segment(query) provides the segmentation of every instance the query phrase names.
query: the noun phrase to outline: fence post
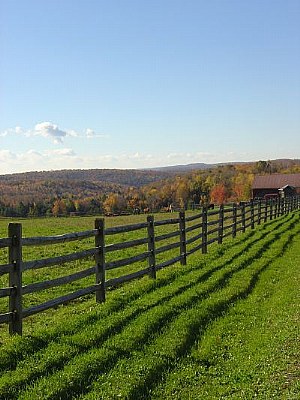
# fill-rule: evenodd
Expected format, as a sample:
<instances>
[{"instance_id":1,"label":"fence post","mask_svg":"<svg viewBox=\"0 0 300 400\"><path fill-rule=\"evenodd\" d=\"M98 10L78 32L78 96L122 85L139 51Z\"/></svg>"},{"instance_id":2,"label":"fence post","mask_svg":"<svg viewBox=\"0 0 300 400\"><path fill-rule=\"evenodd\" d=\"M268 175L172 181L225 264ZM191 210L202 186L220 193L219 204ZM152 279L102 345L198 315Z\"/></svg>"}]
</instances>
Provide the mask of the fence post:
<instances>
[{"instance_id":1,"label":"fence post","mask_svg":"<svg viewBox=\"0 0 300 400\"><path fill-rule=\"evenodd\" d=\"M284 213L287 214L288 210L288 200L286 196L284 199L285 206L284 207Z\"/></svg>"},{"instance_id":2,"label":"fence post","mask_svg":"<svg viewBox=\"0 0 300 400\"><path fill-rule=\"evenodd\" d=\"M95 243L96 251L95 255L96 267L95 265L96 273L96 282L99 286L95 293L96 295L96 302L105 302L105 223L104 218L100 218L95 220L95 228L97 231L95 238Z\"/></svg>"},{"instance_id":3,"label":"fence post","mask_svg":"<svg viewBox=\"0 0 300 400\"><path fill-rule=\"evenodd\" d=\"M224 205L222 204L219 209L219 221L218 238L218 244L222 244L223 239L224 221Z\"/></svg>"},{"instance_id":4,"label":"fence post","mask_svg":"<svg viewBox=\"0 0 300 400\"><path fill-rule=\"evenodd\" d=\"M296 199L294 195L292 198L292 210L294 211L296 208Z\"/></svg>"},{"instance_id":5,"label":"fence post","mask_svg":"<svg viewBox=\"0 0 300 400\"><path fill-rule=\"evenodd\" d=\"M149 256L148 260L149 268L149 276L154 279L156 279L156 263L155 246L155 242L154 221L154 216L150 215L152 216L147 216L147 221L148 225L147 229L148 235L148 246Z\"/></svg>"},{"instance_id":6,"label":"fence post","mask_svg":"<svg viewBox=\"0 0 300 400\"><path fill-rule=\"evenodd\" d=\"M246 207L244 201L241 206L241 211L242 227L242 232L245 233L246 229Z\"/></svg>"},{"instance_id":7,"label":"fence post","mask_svg":"<svg viewBox=\"0 0 300 400\"><path fill-rule=\"evenodd\" d=\"M202 253L205 254L207 253L207 207L203 207L202 212Z\"/></svg>"},{"instance_id":8,"label":"fence post","mask_svg":"<svg viewBox=\"0 0 300 400\"><path fill-rule=\"evenodd\" d=\"M252 199L250 203L251 219L251 229L254 229L255 228L254 213L254 203Z\"/></svg>"},{"instance_id":9,"label":"fence post","mask_svg":"<svg viewBox=\"0 0 300 400\"><path fill-rule=\"evenodd\" d=\"M257 224L260 225L261 223L261 200L258 200L258 215Z\"/></svg>"},{"instance_id":10,"label":"fence post","mask_svg":"<svg viewBox=\"0 0 300 400\"><path fill-rule=\"evenodd\" d=\"M186 260L186 231L185 216L185 212L183 211L182 210L179 214L179 219L180 239L180 249L181 261L180 259L181 265L186 265L187 261Z\"/></svg>"},{"instance_id":11,"label":"fence post","mask_svg":"<svg viewBox=\"0 0 300 400\"><path fill-rule=\"evenodd\" d=\"M270 202L270 220L274 219L273 218L273 199L271 199Z\"/></svg>"},{"instance_id":12,"label":"fence post","mask_svg":"<svg viewBox=\"0 0 300 400\"><path fill-rule=\"evenodd\" d=\"M236 237L237 225L237 207L235 203L233 203L232 214L232 237L234 238Z\"/></svg>"},{"instance_id":13,"label":"fence post","mask_svg":"<svg viewBox=\"0 0 300 400\"><path fill-rule=\"evenodd\" d=\"M9 298L9 311L13 313L11 322L9 324L9 331L10 335L15 334L22 335L22 225L19 223L10 223L8 227L8 235L11 240L11 244L9 247L9 264L13 264L13 268L10 270L9 277L9 286L14 288L13 289Z\"/></svg>"},{"instance_id":14,"label":"fence post","mask_svg":"<svg viewBox=\"0 0 300 400\"><path fill-rule=\"evenodd\" d=\"M284 213L284 198L280 198L280 209L281 217Z\"/></svg>"},{"instance_id":15,"label":"fence post","mask_svg":"<svg viewBox=\"0 0 300 400\"><path fill-rule=\"evenodd\" d=\"M265 200L265 204L264 217L264 222L267 222L268 210L268 200Z\"/></svg>"}]
</instances>

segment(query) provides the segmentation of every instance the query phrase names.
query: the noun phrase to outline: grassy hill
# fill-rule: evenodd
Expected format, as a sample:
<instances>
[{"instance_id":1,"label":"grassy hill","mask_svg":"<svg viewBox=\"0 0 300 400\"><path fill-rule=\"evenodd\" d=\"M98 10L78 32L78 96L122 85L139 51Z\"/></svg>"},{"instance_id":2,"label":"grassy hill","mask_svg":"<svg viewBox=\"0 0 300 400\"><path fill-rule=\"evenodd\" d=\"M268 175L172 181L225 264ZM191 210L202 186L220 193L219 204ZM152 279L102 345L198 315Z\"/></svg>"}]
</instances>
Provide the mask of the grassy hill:
<instances>
[{"instance_id":1,"label":"grassy hill","mask_svg":"<svg viewBox=\"0 0 300 400\"><path fill-rule=\"evenodd\" d=\"M300 213L296 212L267 223L219 246L212 246L208 255L194 254L186 266L177 265L158 272L155 282L146 277L109 292L106 304L95 304L93 297L33 317L25 323L25 337L8 338L2 331L0 359L0 399L7 399L172 399L250 399L255 398L298 399L300 395L299 342L299 279ZM45 229L45 219L39 229Z\"/></svg>"}]
</instances>

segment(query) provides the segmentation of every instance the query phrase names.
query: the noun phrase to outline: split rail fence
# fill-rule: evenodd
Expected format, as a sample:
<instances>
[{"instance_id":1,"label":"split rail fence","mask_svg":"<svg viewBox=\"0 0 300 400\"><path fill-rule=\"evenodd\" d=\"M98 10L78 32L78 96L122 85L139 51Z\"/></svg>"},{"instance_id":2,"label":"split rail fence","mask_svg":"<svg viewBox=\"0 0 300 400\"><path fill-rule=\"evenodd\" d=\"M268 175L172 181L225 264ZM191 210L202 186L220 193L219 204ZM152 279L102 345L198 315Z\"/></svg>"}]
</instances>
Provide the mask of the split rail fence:
<instances>
[{"instance_id":1,"label":"split rail fence","mask_svg":"<svg viewBox=\"0 0 300 400\"><path fill-rule=\"evenodd\" d=\"M146 222L129 225L106 228L104 218L96 219L94 229L87 231L54 236L40 237L22 237L22 225L18 223L10 223L8 227L8 237L0 239L0 248L7 248L8 258L8 263L0 266L0 275L8 275L8 287L0 288L0 298L8 298L7 312L0 314L0 324L7 323L9 327L9 334L22 334L22 327L23 319L51 308L58 306L87 295L94 294L97 302L104 302L107 289L128 281L147 275L155 279L157 271L165 267L179 262L185 266L188 256L198 251L206 253L209 245L215 242L221 244L224 238L236 236L238 232L244 232L248 228L254 229L256 225L278 217L300 208L300 196L295 196L282 199L244 202L239 204L224 205L217 208L204 207L191 215L186 216L184 212L179 212L179 217L162 220L155 220L153 215L147 216ZM74 241L79 241L92 237L92 248L54 257L25 261L22 256L24 248L28 246L46 246L49 252L49 246ZM22 275L29 270L35 270L58 266L67 263L71 264L79 260L87 260L90 266L71 274L24 285ZM24 308L24 299L26 295L68 284L94 275L93 283L74 291L36 305ZM136 264L136 269L120 276L116 274L108 279L107 275L112 269L122 271L121 267L126 267ZM119 251L140 249L142 245L144 250L123 258L117 255ZM134 239L126 240L123 235L129 232L134 232ZM174 258L174 248L178 251ZM114 236L120 241L111 240ZM163 233L159 230L163 227Z\"/></svg>"}]
</instances>

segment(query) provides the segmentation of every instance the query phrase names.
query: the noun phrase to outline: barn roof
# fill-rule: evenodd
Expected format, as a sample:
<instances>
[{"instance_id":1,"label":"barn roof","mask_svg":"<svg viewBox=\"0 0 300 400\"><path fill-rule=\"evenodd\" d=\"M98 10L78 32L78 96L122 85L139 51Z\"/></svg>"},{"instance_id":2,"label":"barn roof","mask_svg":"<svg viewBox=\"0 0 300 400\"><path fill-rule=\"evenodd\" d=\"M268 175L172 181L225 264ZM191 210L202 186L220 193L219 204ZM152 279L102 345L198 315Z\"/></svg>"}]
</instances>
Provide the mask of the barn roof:
<instances>
[{"instance_id":1,"label":"barn roof","mask_svg":"<svg viewBox=\"0 0 300 400\"><path fill-rule=\"evenodd\" d=\"M300 188L300 174L271 174L269 175L259 175L255 176L252 187L254 189L262 189L266 188L271 189L278 189L283 187L284 186L292 186L296 188Z\"/></svg>"}]
</instances>

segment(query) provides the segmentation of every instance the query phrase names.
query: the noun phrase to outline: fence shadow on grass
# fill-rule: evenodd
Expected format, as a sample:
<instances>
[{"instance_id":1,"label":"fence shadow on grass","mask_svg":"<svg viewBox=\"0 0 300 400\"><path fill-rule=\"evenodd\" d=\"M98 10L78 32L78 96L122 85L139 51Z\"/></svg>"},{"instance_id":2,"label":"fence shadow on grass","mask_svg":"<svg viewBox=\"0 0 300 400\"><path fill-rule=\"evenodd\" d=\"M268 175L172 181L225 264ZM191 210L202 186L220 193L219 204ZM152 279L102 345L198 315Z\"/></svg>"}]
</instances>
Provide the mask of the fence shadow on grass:
<instances>
[{"instance_id":1,"label":"fence shadow on grass","mask_svg":"<svg viewBox=\"0 0 300 400\"><path fill-rule=\"evenodd\" d=\"M0 314L0 323L8 323L10 334L22 334L23 319L88 295L95 294L97 302L105 302L107 290L124 283L147 275L155 280L157 271L168 266L179 262L186 266L188 256L197 252L206 253L208 246L214 243L221 244L226 237L236 237L238 232L245 232L248 227L252 229L256 226L300 208L300 196L281 199L258 201L222 206L218 209L203 208L201 212L188 217L182 211L177 218L155 221L154 216L147 216L147 222L105 229L105 219L97 219L93 230L55 236L26 238L22 237L22 224L9 224L8 237L0 239L0 248L8 248L8 264L0 265L0 275L8 274L10 286L0 289L0 298L8 298L9 304L7 312ZM48 248L52 245L84 240L94 238L94 246L77 252L48 258L25 261L23 257L23 249L29 246L44 246ZM37 272L52 269L62 264L68 264L73 271L71 274L24 284L23 277L27 271ZM24 308L24 300L26 296L59 288L68 287L74 283L78 289L70 293L66 292L52 299ZM73 269L76 262L88 259L89 267L83 270ZM133 232L136 237L124 239L124 235ZM94 277L95 282L83 281Z\"/></svg>"},{"instance_id":2,"label":"fence shadow on grass","mask_svg":"<svg viewBox=\"0 0 300 400\"><path fill-rule=\"evenodd\" d=\"M260 240L254 240L252 245L261 244L251 255L246 255L234 269L226 272L226 262L221 259L216 262L216 271L225 268L224 274L216 279L207 290L193 290L188 297L175 307L165 307L165 311L158 316L154 315L154 319L142 335L138 335L138 341L134 340L126 350L118 346L112 346L104 343L107 339L120 333L128 323L132 322L138 315L145 314L145 321L148 321L148 314L154 307L159 306L166 302L170 303L172 299L179 296L184 290L175 286L173 293L157 301L147 308L142 307L137 313L133 312L131 317L120 320L122 328L113 324L98 333L96 328L89 327L93 332L93 337L87 342L76 340L76 336L67 337L61 342L72 345L72 351L62 354L59 360L48 361L44 371L36 367L32 369L32 373L22 379L21 375L17 384L0 392L8 398L15 398L13 394L28 384L44 375L56 374L61 375L70 361L86 352L90 353L95 347L104 346L103 354L107 355L102 359L97 356L97 362L86 365L78 376L72 379L72 384L69 383L56 394L70 399L75 393L81 393L86 390L81 388L84 381L86 389L101 369L102 373L112 370L121 358L125 358L129 360L132 356L132 351L140 347L142 342L144 346L150 340L160 335L164 329L180 316L184 316L188 310L194 310L196 305L200 305L204 299L210 297L213 293L220 292L229 282L229 278L236 273L245 269L255 260L265 252L269 250L276 241L283 237L283 243L281 243L280 254L286 250L289 244L298 231L286 236L288 232L295 228L300 219L292 217L285 221L277 221L274 227L274 233L269 237L260 232L259 236ZM176 351L173 359L158 357L158 364L152 372L150 371L145 378L145 382L137 386L131 393L129 398L138 398L159 383L166 367L170 368L175 367L175 362L189 352L195 341L199 339L209 324L223 315L233 303L246 298L251 294L261 274L273 261L279 254L270 255L263 263L258 270L254 272L247 287L243 289L224 300L217 301L207 308L206 314L191 324L186 331L184 339ZM194 289L205 280L201 271L191 270L190 273L199 273L198 280L193 281L193 284L187 282L185 290ZM238 252L237 261L244 255ZM232 256L227 260L228 266L231 264ZM35 354L34 360L35 364L37 359ZM82 335L85 332L78 332Z\"/></svg>"}]
</instances>

